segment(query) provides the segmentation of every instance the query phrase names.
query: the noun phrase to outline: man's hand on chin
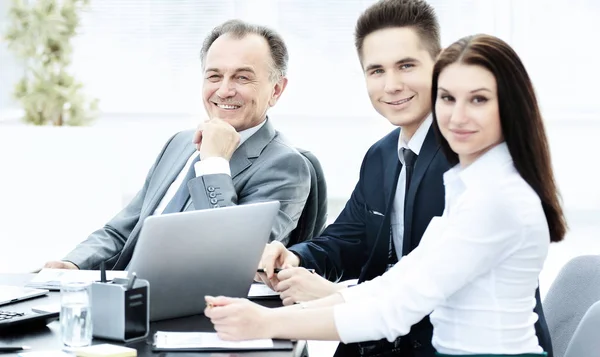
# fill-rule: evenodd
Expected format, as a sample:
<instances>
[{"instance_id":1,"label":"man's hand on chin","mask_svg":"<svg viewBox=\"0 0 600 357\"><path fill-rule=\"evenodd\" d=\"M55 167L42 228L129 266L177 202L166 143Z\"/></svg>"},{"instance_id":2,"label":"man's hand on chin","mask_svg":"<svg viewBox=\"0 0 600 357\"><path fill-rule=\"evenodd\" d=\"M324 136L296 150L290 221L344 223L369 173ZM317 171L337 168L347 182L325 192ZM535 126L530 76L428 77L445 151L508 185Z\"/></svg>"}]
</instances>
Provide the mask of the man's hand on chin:
<instances>
[{"instance_id":1,"label":"man's hand on chin","mask_svg":"<svg viewBox=\"0 0 600 357\"><path fill-rule=\"evenodd\" d=\"M232 125L221 119L213 118L208 121L204 122L202 126L201 132L196 134L194 141L199 145L200 157L203 160L210 157L221 157L228 161L236 150L241 138L240 135Z\"/></svg>"},{"instance_id":2,"label":"man's hand on chin","mask_svg":"<svg viewBox=\"0 0 600 357\"><path fill-rule=\"evenodd\" d=\"M61 269L65 269L78 270L79 268L74 264L70 262L64 261L48 261L44 266L44 268Z\"/></svg>"}]
</instances>

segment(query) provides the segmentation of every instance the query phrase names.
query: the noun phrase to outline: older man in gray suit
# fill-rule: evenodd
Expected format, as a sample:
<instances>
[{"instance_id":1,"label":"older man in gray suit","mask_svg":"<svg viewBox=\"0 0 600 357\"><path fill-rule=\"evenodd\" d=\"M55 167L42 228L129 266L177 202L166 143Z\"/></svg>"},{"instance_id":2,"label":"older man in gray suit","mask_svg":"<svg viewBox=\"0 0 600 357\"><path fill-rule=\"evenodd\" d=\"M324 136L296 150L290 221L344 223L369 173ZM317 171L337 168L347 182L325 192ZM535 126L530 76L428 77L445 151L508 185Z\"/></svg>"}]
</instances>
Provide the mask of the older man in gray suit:
<instances>
[{"instance_id":1,"label":"older man in gray suit","mask_svg":"<svg viewBox=\"0 0 600 357\"><path fill-rule=\"evenodd\" d=\"M125 269L129 263L144 219L152 215L213 208L270 200L280 200L281 206L272 230L270 239L286 242L291 231L295 228L309 194L310 178L309 169L304 159L274 128L267 116L267 110L276 104L287 84L286 71L288 56L286 47L281 37L270 29L233 20L216 27L204 41L201 54L204 75L203 100L209 119L199 129L177 133L166 144L148 173L144 186L127 206L102 228L94 232L62 260L48 262L44 267L71 269L95 269L103 262L114 269Z\"/></svg>"}]
</instances>

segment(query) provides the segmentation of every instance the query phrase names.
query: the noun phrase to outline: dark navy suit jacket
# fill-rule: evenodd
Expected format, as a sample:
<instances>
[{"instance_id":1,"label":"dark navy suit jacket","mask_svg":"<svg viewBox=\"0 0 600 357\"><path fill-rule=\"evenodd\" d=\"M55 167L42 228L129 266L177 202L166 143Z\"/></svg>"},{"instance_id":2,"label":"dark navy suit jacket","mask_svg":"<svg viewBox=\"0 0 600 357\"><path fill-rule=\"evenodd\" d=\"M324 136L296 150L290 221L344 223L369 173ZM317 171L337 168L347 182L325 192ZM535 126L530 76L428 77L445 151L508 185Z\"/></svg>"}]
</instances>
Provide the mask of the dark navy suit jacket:
<instances>
[{"instance_id":1,"label":"dark navy suit jacket","mask_svg":"<svg viewBox=\"0 0 600 357\"><path fill-rule=\"evenodd\" d=\"M347 204L334 223L328 226L322 235L311 240L294 245L289 249L299 256L303 267L314 269L321 275L332 281L359 279L359 283L372 279L384 273L388 263L388 259L392 206L401 166L398 155L398 141L400 129L396 129L378 141L370 148L365 156L361 167L359 180ZM405 234L403 242L403 255L410 253L418 244L431 219L435 216L442 216L445 199L444 194L443 175L450 167L436 140L432 127L430 128L416 161L409 190L406 195L405 222ZM424 319L412 327L410 333L402 338L412 347L415 357L434 357L435 351L431 344L432 333L433 329L428 317ZM541 306L539 290L536 294L537 303L536 310L540 318L536 326L536 331L542 347L552 357L550 339ZM351 350L357 350L355 345L339 345L345 351L340 355L351 355Z\"/></svg>"}]
</instances>

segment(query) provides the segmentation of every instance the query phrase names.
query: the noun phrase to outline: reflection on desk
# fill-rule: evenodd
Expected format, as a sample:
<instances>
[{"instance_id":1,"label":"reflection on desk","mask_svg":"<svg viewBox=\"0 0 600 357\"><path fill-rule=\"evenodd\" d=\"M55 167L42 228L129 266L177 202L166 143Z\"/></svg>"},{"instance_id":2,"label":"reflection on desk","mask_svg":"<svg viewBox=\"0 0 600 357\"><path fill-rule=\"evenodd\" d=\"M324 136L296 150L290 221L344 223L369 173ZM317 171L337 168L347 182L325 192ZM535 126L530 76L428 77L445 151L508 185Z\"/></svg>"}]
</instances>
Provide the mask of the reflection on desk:
<instances>
[{"instance_id":1,"label":"reflection on desk","mask_svg":"<svg viewBox=\"0 0 600 357\"><path fill-rule=\"evenodd\" d=\"M147 341L141 341L126 345L137 350L139 357L152 356L166 357L170 355L163 352L152 352L151 338L157 331L204 332L215 332L211 323L203 314L188 317L156 322L150 324L151 332ZM45 328L23 334L0 336L0 344L14 344L31 346L33 351L42 351L59 350L63 348L60 337L60 325L58 321L50 324ZM306 341L294 342L294 349L290 351L265 351L225 353L221 352L189 353L173 353L172 355L177 357L200 356L227 357L232 356L299 357L307 357ZM54 305L60 302L60 292L52 292L46 296L25 301L16 304L6 305L6 309L17 312L31 312L31 308L42 305ZM34 274L0 274L0 285L23 286L33 278ZM258 300L261 305L268 307L282 307L280 299ZM109 343L123 345L118 342L94 339L92 344ZM16 353L2 356L17 357Z\"/></svg>"},{"instance_id":2,"label":"reflection on desk","mask_svg":"<svg viewBox=\"0 0 600 357\"><path fill-rule=\"evenodd\" d=\"M60 290L61 282L87 282L91 283L94 281L100 281L100 272L91 270L78 270L56 269L44 268L38 273L34 275L31 280L27 282L25 286L35 288L54 290ZM107 271L107 278L109 281L117 278L127 278L128 272L126 271Z\"/></svg>"}]
</instances>

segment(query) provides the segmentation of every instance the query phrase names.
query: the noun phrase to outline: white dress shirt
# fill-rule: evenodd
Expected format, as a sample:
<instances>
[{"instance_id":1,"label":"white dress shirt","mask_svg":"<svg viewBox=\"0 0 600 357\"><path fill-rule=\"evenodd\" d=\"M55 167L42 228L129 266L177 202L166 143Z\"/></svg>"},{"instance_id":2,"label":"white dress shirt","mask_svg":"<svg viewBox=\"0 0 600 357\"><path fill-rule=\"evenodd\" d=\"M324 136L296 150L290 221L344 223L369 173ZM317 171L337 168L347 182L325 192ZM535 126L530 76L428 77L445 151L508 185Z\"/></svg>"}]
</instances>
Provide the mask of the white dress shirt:
<instances>
[{"instance_id":1,"label":"white dress shirt","mask_svg":"<svg viewBox=\"0 0 600 357\"><path fill-rule=\"evenodd\" d=\"M210 174L224 174L231 175L229 163L230 162L220 157L213 157L198 161L194 165L194 169L197 177ZM194 151L177 177L167 191L154 212L154 214L161 214L164 210L179 188L183 181L193 161L199 153L198 151ZM238 145L238 148L249 138L261 128L266 122L265 120L256 126L239 132L240 136L240 141Z\"/></svg>"},{"instance_id":2,"label":"white dress shirt","mask_svg":"<svg viewBox=\"0 0 600 357\"><path fill-rule=\"evenodd\" d=\"M398 147L398 153L399 159L402 164L402 168L399 175L392 210L391 221L392 237L397 258L402 259L404 225L404 207L406 180L406 172L404 158L402 151L403 147L411 150L418 156L422 146L432 123L432 116L430 115L419 127L407 143L401 132L399 136Z\"/></svg>"},{"instance_id":3,"label":"white dress shirt","mask_svg":"<svg viewBox=\"0 0 600 357\"><path fill-rule=\"evenodd\" d=\"M446 193L444 214L432 220L423 236L420 245L384 274L370 281L344 290L342 294L346 303L335 306L334 313L336 327L342 341L346 343L375 340L386 338L390 341L408 333L413 325L429 314L434 329L432 343L437 352L448 354L474 354L479 353L512 354L542 352L534 328L538 316L533 312L538 278L548 252L550 240L549 230L539 197L516 171L506 144L501 142L464 169L457 165L443 175Z\"/></svg>"}]
</instances>

